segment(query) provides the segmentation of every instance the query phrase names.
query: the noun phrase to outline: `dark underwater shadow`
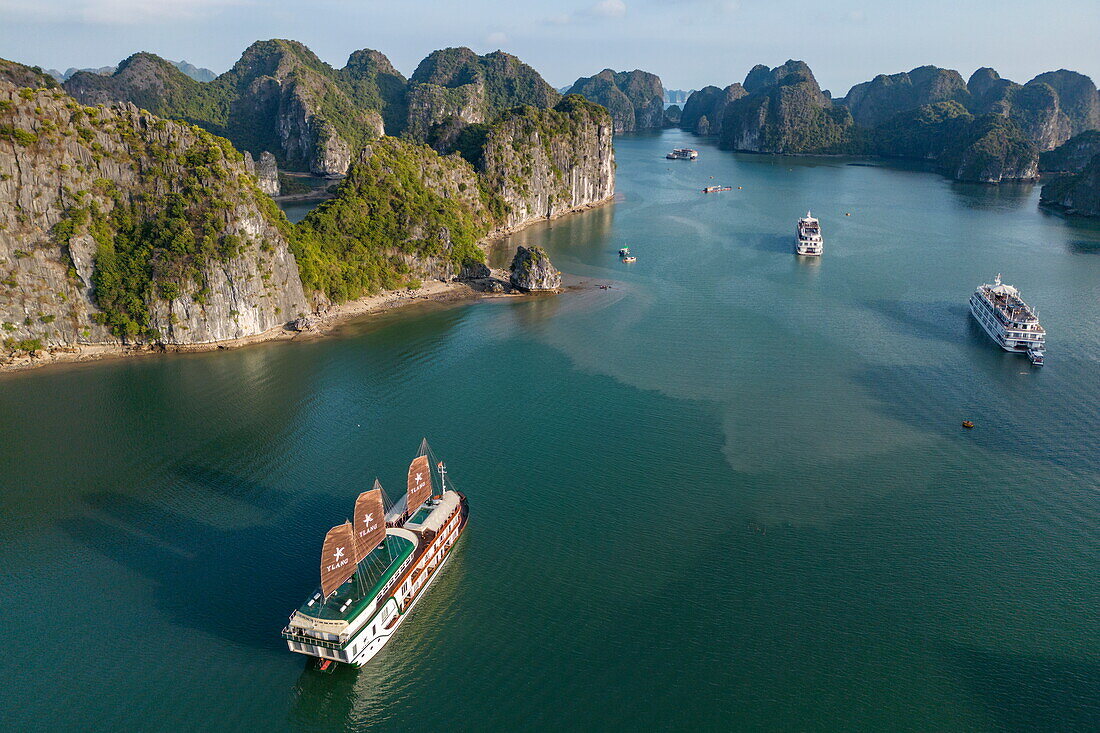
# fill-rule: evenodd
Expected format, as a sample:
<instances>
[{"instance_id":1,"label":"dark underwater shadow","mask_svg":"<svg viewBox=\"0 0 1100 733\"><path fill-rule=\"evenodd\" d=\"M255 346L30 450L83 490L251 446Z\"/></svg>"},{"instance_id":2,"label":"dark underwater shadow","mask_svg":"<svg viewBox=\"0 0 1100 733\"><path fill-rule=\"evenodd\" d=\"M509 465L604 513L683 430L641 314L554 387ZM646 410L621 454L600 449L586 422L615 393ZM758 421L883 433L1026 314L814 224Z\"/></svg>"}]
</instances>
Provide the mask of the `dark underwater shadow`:
<instances>
[{"instance_id":1,"label":"dark underwater shadow","mask_svg":"<svg viewBox=\"0 0 1100 733\"><path fill-rule=\"evenodd\" d=\"M968 209L979 209L997 211L1017 210L1032 206L1032 196L1036 184L1023 182L993 184L953 181L950 184L950 190L961 205Z\"/></svg>"},{"instance_id":2,"label":"dark underwater shadow","mask_svg":"<svg viewBox=\"0 0 1100 733\"><path fill-rule=\"evenodd\" d=\"M179 625L215 635L234 643L273 651L284 645L278 634L288 614L312 588L311 581L316 575L315 553L295 551L307 546L306 535L318 545L327 527L294 526L296 538L270 524L224 528L201 522L146 500L111 491L102 491L83 498L92 511L58 523L60 530L89 549L141 575L153 584L151 603ZM275 507L303 517L323 517L332 514L324 495L290 503L287 493L242 480L243 491L230 486L231 477L211 469L185 468L190 476L202 479L217 494L238 499L269 511Z\"/></svg>"},{"instance_id":3,"label":"dark underwater shadow","mask_svg":"<svg viewBox=\"0 0 1100 733\"><path fill-rule=\"evenodd\" d=\"M956 667L962 679L976 698L981 701L999 731L1100 731L1100 663L1057 660L1035 656L1012 655L959 647L949 647L947 657Z\"/></svg>"},{"instance_id":4,"label":"dark underwater shadow","mask_svg":"<svg viewBox=\"0 0 1100 733\"><path fill-rule=\"evenodd\" d=\"M888 318L908 335L916 335L925 339L950 343L958 342L961 324L972 319L968 318L968 310L966 306L954 301L940 301L929 303L922 303L881 299L863 302L866 307ZM977 333L981 333L980 327L974 324Z\"/></svg>"},{"instance_id":5,"label":"dark underwater shadow","mask_svg":"<svg viewBox=\"0 0 1100 733\"><path fill-rule=\"evenodd\" d=\"M764 252L794 255L793 234L786 235L768 234L738 235L735 242L739 245L747 245L754 250Z\"/></svg>"}]
</instances>

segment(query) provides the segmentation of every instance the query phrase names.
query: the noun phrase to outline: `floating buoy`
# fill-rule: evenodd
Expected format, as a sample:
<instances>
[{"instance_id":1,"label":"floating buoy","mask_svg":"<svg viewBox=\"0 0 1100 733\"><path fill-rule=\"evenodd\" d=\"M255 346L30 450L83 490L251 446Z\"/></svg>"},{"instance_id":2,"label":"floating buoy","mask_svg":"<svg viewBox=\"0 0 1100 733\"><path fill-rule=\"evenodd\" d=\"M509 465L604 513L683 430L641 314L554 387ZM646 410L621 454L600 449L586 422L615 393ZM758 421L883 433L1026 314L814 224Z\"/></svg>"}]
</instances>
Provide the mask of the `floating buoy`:
<instances>
[{"instance_id":1,"label":"floating buoy","mask_svg":"<svg viewBox=\"0 0 1100 733\"><path fill-rule=\"evenodd\" d=\"M970 429L974 427L974 423L970 420L966 420L962 422L962 426L965 428Z\"/></svg>"},{"instance_id":2,"label":"floating buoy","mask_svg":"<svg viewBox=\"0 0 1100 733\"><path fill-rule=\"evenodd\" d=\"M743 188L743 186L737 186L738 190L742 190Z\"/></svg>"}]
</instances>

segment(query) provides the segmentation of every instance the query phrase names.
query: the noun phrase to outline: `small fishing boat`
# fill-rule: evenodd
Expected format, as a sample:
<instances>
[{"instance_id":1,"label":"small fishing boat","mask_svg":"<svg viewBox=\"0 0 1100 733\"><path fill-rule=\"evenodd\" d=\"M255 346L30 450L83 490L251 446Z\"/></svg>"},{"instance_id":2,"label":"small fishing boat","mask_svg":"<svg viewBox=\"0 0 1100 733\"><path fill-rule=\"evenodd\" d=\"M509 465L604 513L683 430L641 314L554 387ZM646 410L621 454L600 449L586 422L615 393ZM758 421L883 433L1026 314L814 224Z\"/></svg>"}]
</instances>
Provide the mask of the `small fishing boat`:
<instances>
[{"instance_id":1,"label":"small fishing boat","mask_svg":"<svg viewBox=\"0 0 1100 733\"><path fill-rule=\"evenodd\" d=\"M717 185L713 186L708 186L703 189L703 193L710 193L727 191L731 191L733 187L725 186L720 186Z\"/></svg>"},{"instance_id":2,"label":"small fishing boat","mask_svg":"<svg viewBox=\"0 0 1100 733\"><path fill-rule=\"evenodd\" d=\"M633 263L637 261L637 258L634 256L627 256L623 258L623 262L628 263Z\"/></svg>"},{"instance_id":3,"label":"small fishing boat","mask_svg":"<svg viewBox=\"0 0 1100 733\"><path fill-rule=\"evenodd\" d=\"M967 429L970 429L974 427L974 423L970 420L966 420L962 422L962 426Z\"/></svg>"},{"instance_id":4,"label":"small fishing boat","mask_svg":"<svg viewBox=\"0 0 1100 733\"><path fill-rule=\"evenodd\" d=\"M629 255L630 251L629 247L624 247L619 249L618 253L620 257L624 257Z\"/></svg>"}]
</instances>

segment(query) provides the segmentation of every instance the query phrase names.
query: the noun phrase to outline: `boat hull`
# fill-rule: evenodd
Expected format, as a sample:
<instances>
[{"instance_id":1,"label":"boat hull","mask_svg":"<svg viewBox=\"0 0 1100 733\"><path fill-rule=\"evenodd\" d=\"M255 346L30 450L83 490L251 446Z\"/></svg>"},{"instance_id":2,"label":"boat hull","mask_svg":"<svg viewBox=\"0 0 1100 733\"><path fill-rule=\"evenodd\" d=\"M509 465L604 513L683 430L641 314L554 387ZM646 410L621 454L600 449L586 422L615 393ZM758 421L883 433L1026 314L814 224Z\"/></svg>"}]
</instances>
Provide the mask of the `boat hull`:
<instances>
[{"instance_id":1,"label":"boat hull","mask_svg":"<svg viewBox=\"0 0 1100 733\"><path fill-rule=\"evenodd\" d=\"M369 662L390 641L430 587L449 560L468 523L469 509L465 495L455 491L459 501L456 513L438 530L410 531L406 528L389 530L409 539L420 537L421 545L389 586L392 590L369 611L369 618L361 624L357 618L350 622L356 630L337 645L283 629L290 650L296 653L360 667Z\"/></svg>"},{"instance_id":2,"label":"boat hull","mask_svg":"<svg viewBox=\"0 0 1100 733\"><path fill-rule=\"evenodd\" d=\"M982 328L990 339L1004 350L1011 353L1024 354L1028 352L1030 345L1019 346L1014 344L1007 343L1003 337L987 320L993 320L994 316L990 315L983 319L984 310L979 308L975 301L976 296L972 296L969 302L970 314L974 319Z\"/></svg>"},{"instance_id":3,"label":"boat hull","mask_svg":"<svg viewBox=\"0 0 1100 733\"><path fill-rule=\"evenodd\" d=\"M419 587L408 604L403 611L399 611L396 622L390 628L381 630L377 636L365 645L361 651L348 663L356 668L361 667L367 663L382 650L409 616L434 582L453 555L455 547L463 534L468 520L468 509L464 495L461 504L461 518L457 529L450 540L450 544L435 569ZM427 556L431 551L431 544L422 555ZM395 599L391 598L387 603L396 603ZM396 585L400 587L400 580Z\"/></svg>"}]
</instances>

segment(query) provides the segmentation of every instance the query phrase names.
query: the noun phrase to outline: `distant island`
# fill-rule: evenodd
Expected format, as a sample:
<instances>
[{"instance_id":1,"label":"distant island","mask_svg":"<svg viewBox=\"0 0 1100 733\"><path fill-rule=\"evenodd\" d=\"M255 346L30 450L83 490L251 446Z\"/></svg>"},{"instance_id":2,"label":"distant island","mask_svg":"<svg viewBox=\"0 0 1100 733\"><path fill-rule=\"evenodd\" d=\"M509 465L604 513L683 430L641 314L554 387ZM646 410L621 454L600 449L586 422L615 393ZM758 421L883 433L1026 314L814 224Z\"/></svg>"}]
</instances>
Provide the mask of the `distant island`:
<instances>
[{"instance_id":1,"label":"distant island","mask_svg":"<svg viewBox=\"0 0 1100 733\"><path fill-rule=\"evenodd\" d=\"M194 66L186 61L168 61L183 73L196 81L207 82L214 80L218 74L208 69ZM117 70L117 66L107 66L96 68L79 68L71 67L63 72L53 69L45 70L59 82L66 81L78 72L85 72L103 75L113 75Z\"/></svg>"},{"instance_id":2,"label":"distant island","mask_svg":"<svg viewBox=\"0 0 1100 733\"><path fill-rule=\"evenodd\" d=\"M899 74L881 75L853 87L844 98L834 99L820 88L809 67L802 61L790 60L774 69L760 64L751 69L743 81L723 87L709 86L692 93L683 108L679 126L700 135L716 136L719 146L735 151L786 154L852 154L927 160L943 173L958 180L991 183L1016 180L1036 180L1042 170L1040 154L1068 143L1075 135L1100 128L1100 95L1089 77L1066 69L1043 73L1023 85L1001 78L993 68L978 69L966 82L957 71L927 65Z\"/></svg>"}]
</instances>

